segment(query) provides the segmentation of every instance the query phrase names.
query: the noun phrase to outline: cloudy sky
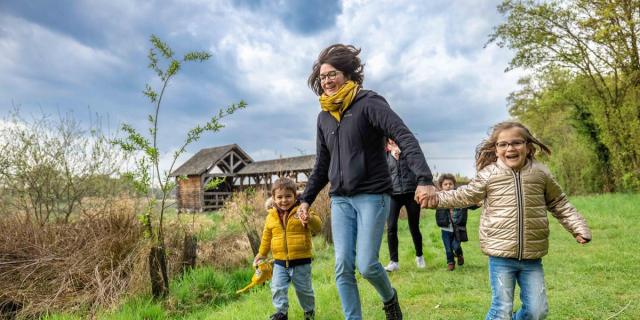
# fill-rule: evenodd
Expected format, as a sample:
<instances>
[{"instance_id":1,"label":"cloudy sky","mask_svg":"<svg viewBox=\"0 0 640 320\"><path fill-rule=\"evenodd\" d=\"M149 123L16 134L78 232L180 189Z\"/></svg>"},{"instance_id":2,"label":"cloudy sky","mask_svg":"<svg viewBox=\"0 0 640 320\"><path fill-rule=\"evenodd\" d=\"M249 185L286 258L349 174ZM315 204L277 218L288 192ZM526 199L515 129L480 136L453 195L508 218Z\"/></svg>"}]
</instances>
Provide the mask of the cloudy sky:
<instances>
[{"instance_id":1,"label":"cloudy sky","mask_svg":"<svg viewBox=\"0 0 640 320\"><path fill-rule=\"evenodd\" d=\"M213 55L209 62L186 64L167 90L160 117L160 139L165 158L182 142L185 133L196 124L203 123L220 108L243 99L250 105L224 121L227 127L217 134L209 134L190 148L187 157L205 147L238 143L255 161L315 153L315 123L319 107L316 97L306 84L313 62L324 47L334 43L347 43L362 48L361 57L366 64L364 87L382 94L418 138L432 170L473 175L473 151L492 124L507 119L506 96L517 88L518 72L503 73L512 53L493 45L483 48L490 32L502 19L495 9L500 0L442 0L424 1L402 0L169 0L157 1L107 0L31 0L2 0L0 4L0 115L3 119L16 106L24 114L55 114L72 112L75 118L88 123L92 114L99 113L114 131L124 121L146 133L147 116L153 108L142 92L146 83L157 87L156 75L146 66L150 35L155 34L169 44L179 56L191 50L207 50Z\"/></svg>"}]
</instances>

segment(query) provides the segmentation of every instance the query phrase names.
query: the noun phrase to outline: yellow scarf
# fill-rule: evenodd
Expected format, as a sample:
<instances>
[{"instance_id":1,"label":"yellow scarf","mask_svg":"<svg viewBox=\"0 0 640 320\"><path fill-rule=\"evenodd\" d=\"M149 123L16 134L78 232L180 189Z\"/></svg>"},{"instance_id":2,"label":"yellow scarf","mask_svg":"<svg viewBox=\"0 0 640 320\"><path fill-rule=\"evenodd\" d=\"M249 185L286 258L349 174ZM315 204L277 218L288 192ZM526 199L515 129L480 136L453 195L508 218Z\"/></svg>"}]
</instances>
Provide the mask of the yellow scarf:
<instances>
[{"instance_id":1,"label":"yellow scarf","mask_svg":"<svg viewBox=\"0 0 640 320\"><path fill-rule=\"evenodd\" d=\"M349 107L356 96L359 89L358 84L353 81L349 80L333 95L329 96L323 93L319 99L322 110L330 113L337 121L341 121L342 113Z\"/></svg>"}]
</instances>

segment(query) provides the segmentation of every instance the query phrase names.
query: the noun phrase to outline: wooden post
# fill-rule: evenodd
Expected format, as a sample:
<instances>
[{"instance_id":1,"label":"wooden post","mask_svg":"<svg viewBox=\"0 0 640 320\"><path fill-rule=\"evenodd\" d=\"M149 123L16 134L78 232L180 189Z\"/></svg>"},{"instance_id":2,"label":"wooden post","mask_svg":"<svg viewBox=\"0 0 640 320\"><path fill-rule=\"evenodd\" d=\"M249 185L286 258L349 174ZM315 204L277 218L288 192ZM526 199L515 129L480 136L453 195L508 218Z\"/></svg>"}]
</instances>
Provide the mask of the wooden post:
<instances>
[{"instance_id":1,"label":"wooden post","mask_svg":"<svg viewBox=\"0 0 640 320\"><path fill-rule=\"evenodd\" d=\"M180 177L175 177L177 187L176 194L176 206L179 214L180 213L181 213L183 208L181 192L181 182L179 178Z\"/></svg>"},{"instance_id":2,"label":"wooden post","mask_svg":"<svg viewBox=\"0 0 640 320\"><path fill-rule=\"evenodd\" d=\"M205 206L204 199L204 184L205 174L201 175L201 180L199 192L200 204L199 212L205 211L204 210L204 204Z\"/></svg>"}]
</instances>

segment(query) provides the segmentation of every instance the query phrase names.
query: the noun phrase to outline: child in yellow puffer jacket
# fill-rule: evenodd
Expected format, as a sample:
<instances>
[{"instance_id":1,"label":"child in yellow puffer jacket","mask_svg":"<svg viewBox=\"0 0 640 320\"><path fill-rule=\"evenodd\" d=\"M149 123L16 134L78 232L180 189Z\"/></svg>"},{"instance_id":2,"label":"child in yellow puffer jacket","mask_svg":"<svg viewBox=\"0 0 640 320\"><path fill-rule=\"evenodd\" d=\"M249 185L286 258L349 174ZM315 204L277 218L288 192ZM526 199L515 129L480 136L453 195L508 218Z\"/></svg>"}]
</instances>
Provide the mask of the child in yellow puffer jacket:
<instances>
[{"instance_id":1,"label":"child in yellow puffer jacket","mask_svg":"<svg viewBox=\"0 0 640 320\"><path fill-rule=\"evenodd\" d=\"M273 183L271 193L274 206L268 211L259 252L254 261L254 265L266 258L270 250L274 259L273 274L271 284L272 302L277 311L270 317L277 320L288 319L288 291L289 283L293 282L299 302L304 310L304 319L314 319L315 301L312 285L311 269L312 253L312 233L318 233L321 228L321 222L318 216L312 213L308 215L299 215L297 211L299 204L296 198L296 183L287 178L281 178Z\"/></svg>"}]
</instances>

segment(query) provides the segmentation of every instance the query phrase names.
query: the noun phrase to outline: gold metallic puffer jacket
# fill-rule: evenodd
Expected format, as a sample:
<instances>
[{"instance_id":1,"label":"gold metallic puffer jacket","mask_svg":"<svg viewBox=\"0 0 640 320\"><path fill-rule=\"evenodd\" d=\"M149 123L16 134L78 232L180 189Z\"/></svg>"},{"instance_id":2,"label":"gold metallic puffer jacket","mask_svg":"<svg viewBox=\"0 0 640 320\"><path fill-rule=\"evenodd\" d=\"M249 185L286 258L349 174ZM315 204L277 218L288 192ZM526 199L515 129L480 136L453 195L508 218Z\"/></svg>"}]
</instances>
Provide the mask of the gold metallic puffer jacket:
<instances>
[{"instance_id":1,"label":"gold metallic puffer jacket","mask_svg":"<svg viewBox=\"0 0 640 320\"><path fill-rule=\"evenodd\" d=\"M547 254L548 250L549 223L547 217L547 210L575 237L579 235L586 239L591 239L591 233L585 220L569 202L566 196L545 166L537 161L529 161L518 171L513 170L499 160L482 169L466 187L455 190L438 192L438 208L451 208L482 204L483 208L479 229L481 250L487 255L497 257L523 259L537 259Z\"/></svg>"}]
</instances>

